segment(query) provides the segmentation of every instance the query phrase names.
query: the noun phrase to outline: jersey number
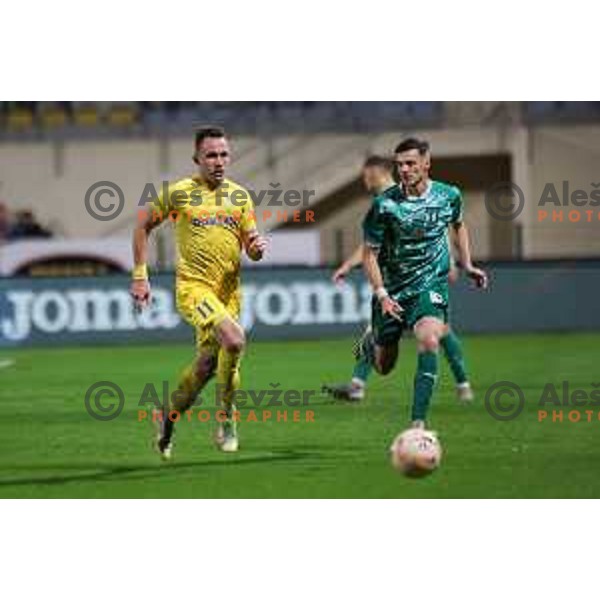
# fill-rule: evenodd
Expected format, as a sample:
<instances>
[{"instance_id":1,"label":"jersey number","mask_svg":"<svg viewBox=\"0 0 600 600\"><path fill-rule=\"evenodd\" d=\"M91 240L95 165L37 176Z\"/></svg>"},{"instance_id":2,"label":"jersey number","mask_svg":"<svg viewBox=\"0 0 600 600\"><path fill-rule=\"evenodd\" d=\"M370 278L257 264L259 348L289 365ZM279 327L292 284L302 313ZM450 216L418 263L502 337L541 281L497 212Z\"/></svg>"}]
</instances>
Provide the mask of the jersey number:
<instances>
[{"instance_id":1,"label":"jersey number","mask_svg":"<svg viewBox=\"0 0 600 600\"><path fill-rule=\"evenodd\" d=\"M201 304L197 307L197 310L203 319L206 319L210 317L214 312L214 310L210 305L207 300L203 300Z\"/></svg>"},{"instance_id":2,"label":"jersey number","mask_svg":"<svg viewBox=\"0 0 600 600\"><path fill-rule=\"evenodd\" d=\"M443 298L439 293L435 292L430 292L430 300L433 305L444 305L445 303Z\"/></svg>"},{"instance_id":3,"label":"jersey number","mask_svg":"<svg viewBox=\"0 0 600 600\"><path fill-rule=\"evenodd\" d=\"M425 218L424 220L426 224L434 224L438 222L440 218L440 212L441 212L439 208L427 208L425 212Z\"/></svg>"}]
</instances>

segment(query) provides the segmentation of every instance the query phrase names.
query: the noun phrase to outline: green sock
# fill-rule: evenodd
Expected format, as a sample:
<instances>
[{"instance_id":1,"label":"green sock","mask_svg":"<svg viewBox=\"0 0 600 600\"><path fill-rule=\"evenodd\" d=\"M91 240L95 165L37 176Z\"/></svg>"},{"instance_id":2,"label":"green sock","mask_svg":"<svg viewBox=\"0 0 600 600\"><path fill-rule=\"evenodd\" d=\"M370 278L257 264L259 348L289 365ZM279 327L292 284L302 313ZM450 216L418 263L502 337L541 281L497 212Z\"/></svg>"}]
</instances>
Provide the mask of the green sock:
<instances>
[{"instance_id":1,"label":"green sock","mask_svg":"<svg viewBox=\"0 0 600 600\"><path fill-rule=\"evenodd\" d=\"M353 379L357 379L361 381L366 383L373 369L373 365L369 359L365 357L360 357L357 361L355 365L352 377Z\"/></svg>"},{"instance_id":2,"label":"green sock","mask_svg":"<svg viewBox=\"0 0 600 600\"><path fill-rule=\"evenodd\" d=\"M468 382L464 358L460 342L458 336L452 331L450 331L447 336L441 339L440 343L457 384L460 385Z\"/></svg>"},{"instance_id":3,"label":"green sock","mask_svg":"<svg viewBox=\"0 0 600 600\"><path fill-rule=\"evenodd\" d=\"M425 421L428 411L435 386L437 381L438 365L438 354L434 352L427 352L418 354L418 361L417 372L414 383L414 394L412 416L412 421Z\"/></svg>"}]
</instances>

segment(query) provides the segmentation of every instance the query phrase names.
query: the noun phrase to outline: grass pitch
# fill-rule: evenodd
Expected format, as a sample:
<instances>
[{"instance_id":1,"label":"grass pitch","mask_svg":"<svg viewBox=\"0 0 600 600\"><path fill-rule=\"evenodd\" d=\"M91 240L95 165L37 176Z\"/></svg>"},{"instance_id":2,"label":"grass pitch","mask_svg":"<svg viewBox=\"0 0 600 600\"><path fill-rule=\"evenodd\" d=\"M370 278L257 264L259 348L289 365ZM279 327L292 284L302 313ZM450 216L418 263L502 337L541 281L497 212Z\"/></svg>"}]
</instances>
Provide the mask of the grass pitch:
<instances>
[{"instance_id":1,"label":"grass pitch","mask_svg":"<svg viewBox=\"0 0 600 600\"><path fill-rule=\"evenodd\" d=\"M139 402L146 384L152 382L160 395L164 379L174 389L178 372L191 360L191 348L180 346L51 349L0 351L0 362L8 361L0 371L0 497L57 498L460 498L600 497L599 407L587 406L578 409L584 417L577 423L569 422L568 413L574 407L544 407L564 411L563 422L538 421L539 400L546 383L554 383L561 394L562 381L569 380L570 389L593 390L600 335L557 335L474 336L463 340L477 400L472 407L458 406L447 364L443 363L440 382L431 413L432 426L439 433L445 454L441 469L425 480L408 480L392 471L385 452L395 435L407 426L416 353L412 340L405 343L396 372L386 379L373 375L366 401L358 405L344 405L316 395L305 407L288 407L288 422L277 422L275 415L281 408L254 407L259 421L240 424L242 451L233 457L219 454L210 443L215 423L183 422L178 425L174 462L163 465L151 450L153 427L149 420L138 422ZM250 347L243 366L243 388L268 391L278 384L285 390L319 390L322 383L347 381L353 364L350 341L253 343ZM483 402L486 390L497 381L515 381L524 391L527 406L518 419L499 422L488 415ZM97 381L114 381L125 390L125 410L116 420L103 422L90 418L83 401L88 388ZM274 417L263 423L262 409L272 410ZM314 422L305 422L306 410L314 411ZM300 422L293 423L293 410L300 410ZM204 396L211 406L212 386ZM252 407L241 410L244 421Z\"/></svg>"}]
</instances>

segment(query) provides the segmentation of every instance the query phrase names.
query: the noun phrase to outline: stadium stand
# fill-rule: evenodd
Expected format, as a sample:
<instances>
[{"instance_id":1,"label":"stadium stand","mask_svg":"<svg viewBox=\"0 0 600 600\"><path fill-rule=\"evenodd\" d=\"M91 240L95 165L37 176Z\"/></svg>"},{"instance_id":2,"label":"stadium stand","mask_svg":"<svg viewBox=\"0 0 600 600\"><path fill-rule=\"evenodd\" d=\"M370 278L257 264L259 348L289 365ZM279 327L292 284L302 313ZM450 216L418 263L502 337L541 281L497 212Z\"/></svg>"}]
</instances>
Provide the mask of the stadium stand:
<instances>
[{"instance_id":1,"label":"stadium stand","mask_svg":"<svg viewBox=\"0 0 600 600\"><path fill-rule=\"evenodd\" d=\"M382 131L392 127L415 125L433 127L440 124L443 116L443 103L437 102L174 102L43 102L35 103L5 102L0 110L2 114L0 137L7 139L38 137L43 139L49 136L86 137L93 133L99 136L139 133L144 135L188 133L191 126L203 123L224 123L235 134L254 134L258 132L269 135L306 132L337 131L343 132Z\"/></svg>"},{"instance_id":2,"label":"stadium stand","mask_svg":"<svg viewBox=\"0 0 600 600\"><path fill-rule=\"evenodd\" d=\"M534 102L524 102L524 121L531 124L544 123L558 123L567 121L576 122L586 122L600 119L600 102L554 101L538 101Z\"/></svg>"},{"instance_id":3,"label":"stadium stand","mask_svg":"<svg viewBox=\"0 0 600 600\"><path fill-rule=\"evenodd\" d=\"M38 116L40 128L47 132L51 132L63 129L66 125L69 119L69 116L64 102L48 102L41 105L38 110Z\"/></svg>"},{"instance_id":4,"label":"stadium stand","mask_svg":"<svg viewBox=\"0 0 600 600\"><path fill-rule=\"evenodd\" d=\"M82 130L94 128L99 125L99 120L97 107L91 103L75 103L73 114L73 124Z\"/></svg>"},{"instance_id":5,"label":"stadium stand","mask_svg":"<svg viewBox=\"0 0 600 600\"><path fill-rule=\"evenodd\" d=\"M329 132L374 133L403 128L436 128L455 123L461 126L493 122L498 123L545 124L566 122L581 123L596 121L600 116L600 102L462 102L398 102L394 101L372 102L311 102L307 101L289 102L7 102L0 103L0 139L50 139L54 137L80 138L135 135L148 136L188 134L191 127L204 123L226 124L229 131L237 135L280 135Z\"/></svg>"}]
</instances>

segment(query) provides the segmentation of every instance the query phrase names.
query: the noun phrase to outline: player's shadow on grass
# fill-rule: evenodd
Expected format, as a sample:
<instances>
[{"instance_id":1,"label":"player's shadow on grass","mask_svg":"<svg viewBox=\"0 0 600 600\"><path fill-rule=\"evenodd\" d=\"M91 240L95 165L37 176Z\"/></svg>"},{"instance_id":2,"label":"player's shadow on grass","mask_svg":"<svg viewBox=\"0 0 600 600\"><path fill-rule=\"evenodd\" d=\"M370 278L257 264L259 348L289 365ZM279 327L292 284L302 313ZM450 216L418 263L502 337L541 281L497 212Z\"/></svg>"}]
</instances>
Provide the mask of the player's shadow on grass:
<instances>
[{"instance_id":1,"label":"player's shadow on grass","mask_svg":"<svg viewBox=\"0 0 600 600\"><path fill-rule=\"evenodd\" d=\"M318 454L307 452L284 451L266 456L248 456L224 457L220 460L213 460L178 462L141 466L121 466L98 468L92 473L81 473L70 475L47 476L26 478L22 477L0 479L0 488L14 486L37 485L61 485L75 482L98 481L108 480L126 475L130 478L142 478L162 476L188 469L196 469L200 467L226 467L230 465L247 465L271 462L283 462L301 460L309 458L319 458ZM72 468L86 469L78 466ZM63 469L71 467L58 467Z\"/></svg>"}]
</instances>

